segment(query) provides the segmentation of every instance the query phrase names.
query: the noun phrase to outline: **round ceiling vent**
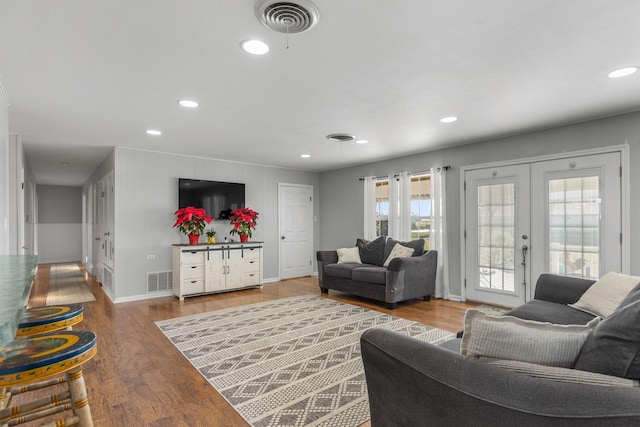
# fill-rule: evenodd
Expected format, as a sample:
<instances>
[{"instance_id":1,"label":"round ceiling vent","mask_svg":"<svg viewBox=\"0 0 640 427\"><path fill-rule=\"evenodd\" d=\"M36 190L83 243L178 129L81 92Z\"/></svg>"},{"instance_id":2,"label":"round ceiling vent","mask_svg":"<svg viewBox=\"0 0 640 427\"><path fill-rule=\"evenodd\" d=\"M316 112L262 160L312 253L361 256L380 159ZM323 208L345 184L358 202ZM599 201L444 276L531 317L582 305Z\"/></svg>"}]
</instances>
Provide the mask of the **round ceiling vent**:
<instances>
[{"instance_id":1,"label":"round ceiling vent","mask_svg":"<svg viewBox=\"0 0 640 427\"><path fill-rule=\"evenodd\" d=\"M325 137L330 141L335 142L351 142L355 140L356 136L351 134L341 133L333 133L335 134L330 134Z\"/></svg>"},{"instance_id":2,"label":"round ceiling vent","mask_svg":"<svg viewBox=\"0 0 640 427\"><path fill-rule=\"evenodd\" d=\"M274 0L259 0L255 8L255 14L259 21L268 28L278 32L287 34L298 33L308 30L318 22L319 18L319 13L317 7L309 0L282 1Z\"/></svg>"}]
</instances>

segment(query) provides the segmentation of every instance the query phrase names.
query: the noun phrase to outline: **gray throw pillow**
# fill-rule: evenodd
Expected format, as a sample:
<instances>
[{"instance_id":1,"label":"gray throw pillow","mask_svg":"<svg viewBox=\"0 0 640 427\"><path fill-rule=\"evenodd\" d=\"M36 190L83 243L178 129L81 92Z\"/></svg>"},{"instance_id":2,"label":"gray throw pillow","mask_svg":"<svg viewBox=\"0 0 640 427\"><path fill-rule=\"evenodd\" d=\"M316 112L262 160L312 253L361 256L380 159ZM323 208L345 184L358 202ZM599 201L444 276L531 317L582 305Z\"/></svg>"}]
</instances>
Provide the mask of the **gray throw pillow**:
<instances>
[{"instance_id":1,"label":"gray throw pillow","mask_svg":"<svg viewBox=\"0 0 640 427\"><path fill-rule=\"evenodd\" d=\"M358 247L361 261L365 264L369 264L378 266L382 266L384 258L383 257L385 246L385 240L386 240L384 236L380 236L374 240L369 241L362 239L357 239L356 246Z\"/></svg>"},{"instance_id":2,"label":"gray throw pillow","mask_svg":"<svg viewBox=\"0 0 640 427\"><path fill-rule=\"evenodd\" d=\"M621 302L618 308L618 310L630 304L639 300L640 300L640 283L634 287Z\"/></svg>"},{"instance_id":3,"label":"gray throw pillow","mask_svg":"<svg viewBox=\"0 0 640 427\"><path fill-rule=\"evenodd\" d=\"M639 300L618 309L610 316L598 324L588 337L576 361L574 368L582 370L632 379L640 380L640 300Z\"/></svg>"},{"instance_id":4,"label":"gray throw pillow","mask_svg":"<svg viewBox=\"0 0 640 427\"><path fill-rule=\"evenodd\" d=\"M395 244L398 243L406 247L414 249L413 256L420 256L424 254L424 247L425 243L424 239L418 239L407 242L403 242L397 241L390 237L386 242L383 256L383 260L386 260L389 256Z\"/></svg>"}]
</instances>

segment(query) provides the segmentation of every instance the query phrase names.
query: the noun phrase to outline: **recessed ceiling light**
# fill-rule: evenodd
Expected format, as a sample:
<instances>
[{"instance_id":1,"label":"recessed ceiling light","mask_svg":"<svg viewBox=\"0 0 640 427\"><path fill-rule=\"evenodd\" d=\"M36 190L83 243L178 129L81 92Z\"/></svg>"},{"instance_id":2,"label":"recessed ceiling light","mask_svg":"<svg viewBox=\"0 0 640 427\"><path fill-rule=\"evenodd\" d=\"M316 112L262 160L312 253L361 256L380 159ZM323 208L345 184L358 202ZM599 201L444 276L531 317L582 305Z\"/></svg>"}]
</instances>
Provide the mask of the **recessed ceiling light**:
<instances>
[{"instance_id":1,"label":"recessed ceiling light","mask_svg":"<svg viewBox=\"0 0 640 427\"><path fill-rule=\"evenodd\" d=\"M245 40L240 45L242 49L248 53L255 55L261 55L266 54L269 50L269 46L265 43L259 40Z\"/></svg>"},{"instance_id":2,"label":"recessed ceiling light","mask_svg":"<svg viewBox=\"0 0 640 427\"><path fill-rule=\"evenodd\" d=\"M299 157L304 158L309 158L312 156L309 154L303 154Z\"/></svg>"},{"instance_id":3,"label":"recessed ceiling light","mask_svg":"<svg viewBox=\"0 0 640 427\"><path fill-rule=\"evenodd\" d=\"M199 106L199 105L196 101L183 99L178 101L179 105L189 108L195 108Z\"/></svg>"},{"instance_id":4,"label":"recessed ceiling light","mask_svg":"<svg viewBox=\"0 0 640 427\"><path fill-rule=\"evenodd\" d=\"M70 166L70 163L66 161L62 161L64 162L61 162L61 166L66 167Z\"/></svg>"},{"instance_id":5,"label":"recessed ceiling light","mask_svg":"<svg viewBox=\"0 0 640 427\"><path fill-rule=\"evenodd\" d=\"M152 129L150 129L146 131L147 134L157 136L161 135L162 133L161 131Z\"/></svg>"},{"instance_id":6,"label":"recessed ceiling light","mask_svg":"<svg viewBox=\"0 0 640 427\"><path fill-rule=\"evenodd\" d=\"M450 117L445 117L439 120L443 123L450 123L454 122L458 120L458 118L454 116L448 116Z\"/></svg>"},{"instance_id":7,"label":"recessed ceiling light","mask_svg":"<svg viewBox=\"0 0 640 427\"><path fill-rule=\"evenodd\" d=\"M356 143L359 144L364 144L368 143L368 140L356 140Z\"/></svg>"},{"instance_id":8,"label":"recessed ceiling light","mask_svg":"<svg viewBox=\"0 0 640 427\"><path fill-rule=\"evenodd\" d=\"M634 73L638 70L638 67L633 66L635 67L628 67L616 70L609 73L608 76L610 78L617 78L624 77L630 75Z\"/></svg>"}]
</instances>

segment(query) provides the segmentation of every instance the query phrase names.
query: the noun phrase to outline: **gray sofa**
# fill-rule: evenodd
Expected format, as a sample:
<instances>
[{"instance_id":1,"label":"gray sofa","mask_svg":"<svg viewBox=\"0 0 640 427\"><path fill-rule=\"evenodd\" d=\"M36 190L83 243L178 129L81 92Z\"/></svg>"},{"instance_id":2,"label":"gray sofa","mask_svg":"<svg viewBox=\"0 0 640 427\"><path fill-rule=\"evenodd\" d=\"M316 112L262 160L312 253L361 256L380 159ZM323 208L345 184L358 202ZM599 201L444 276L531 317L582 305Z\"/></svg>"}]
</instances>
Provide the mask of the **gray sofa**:
<instances>
[{"instance_id":1,"label":"gray sofa","mask_svg":"<svg viewBox=\"0 0 640 427\"><path fill-rule=\"evenodd\" d=\"M429 425L446 426L624 426L640 425L640 388L618 385L595 385L584 382L571 383L528 375L459 354L459 340L436 346L381 329L372 329L363 334L361 343L371 410L372 427ZM574 369L559 369L579 375L591 370L615 380L633 382L640 376L640 284L622 302L616 312L599 323L587 338ZM535 299L512 310L507 314L537 321L551 320L561 324L585 323L595 317L565 305L576 302L594 281L542 274L537 283ZM589 367L589 359L595 361L602 366Z\"/></svg>"},{"instance_id":2,"label":"gray sofa","mask_svg":"<svg viewBox=\"0 0 640 427\"><path fill-rule=\"evenodd\" d=\"M338 252L334 250L317 252L319 286L322 293L327 293L331 289L386 303L388 308L395 309L398 302L416 298L421 298L428 301L435 291L435 285L437 265L437 251L424 252L424 240L420 239L409 242L400 242L382 236L372 241L367 241L360 239L356 242L360 255L361 263L339 263ZM384 262L392 251L395 244L400 244L414 249L413 255L409 257L392 258L387 267L383 266Z\"/></svg>"}]
</instances>

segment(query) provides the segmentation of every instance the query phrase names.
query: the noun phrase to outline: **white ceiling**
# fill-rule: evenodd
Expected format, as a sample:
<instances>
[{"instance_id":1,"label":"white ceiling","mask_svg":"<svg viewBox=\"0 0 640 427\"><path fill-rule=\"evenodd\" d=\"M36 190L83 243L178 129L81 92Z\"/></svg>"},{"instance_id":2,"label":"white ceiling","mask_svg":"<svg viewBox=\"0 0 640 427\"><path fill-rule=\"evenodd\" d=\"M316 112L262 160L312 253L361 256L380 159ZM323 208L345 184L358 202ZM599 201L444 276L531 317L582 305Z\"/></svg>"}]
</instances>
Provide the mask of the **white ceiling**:
<instances>
[{"instance_id":1,"label":"white ceiling","mask_svg":"<svg viewBox=\"0 0 640 427\"><path fill-rule=\"evenodd\" d=\"M606 78L611 70L640 63L640 0L401 0L313 0L320 12L319 24L305 33L291 35L286 49L286 36L263 27L254 14L255 0L56 0L0 0L0 75L10 102L9 131L20 133L39 184L80 185L114 145L315 171L332 169L632 111L640 110L640 73L621 79ZM240 41L259 37L272 47L266 56L252 56L239 49ZM350 132L370 142L362 145L327 142L325 135L336 132ZM197 100L201 107L192 111L176 105L181 97ZM444 125L438 119L454 114L459 121ZM149 127L163 131L159 138L144 134Z\"/></svg>"}]
</instances>

